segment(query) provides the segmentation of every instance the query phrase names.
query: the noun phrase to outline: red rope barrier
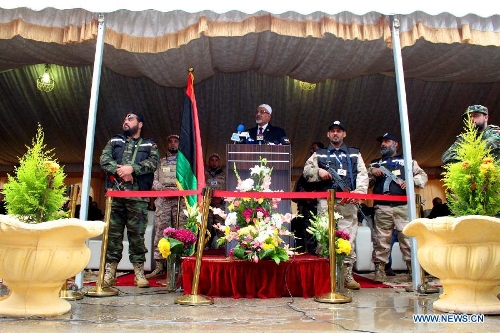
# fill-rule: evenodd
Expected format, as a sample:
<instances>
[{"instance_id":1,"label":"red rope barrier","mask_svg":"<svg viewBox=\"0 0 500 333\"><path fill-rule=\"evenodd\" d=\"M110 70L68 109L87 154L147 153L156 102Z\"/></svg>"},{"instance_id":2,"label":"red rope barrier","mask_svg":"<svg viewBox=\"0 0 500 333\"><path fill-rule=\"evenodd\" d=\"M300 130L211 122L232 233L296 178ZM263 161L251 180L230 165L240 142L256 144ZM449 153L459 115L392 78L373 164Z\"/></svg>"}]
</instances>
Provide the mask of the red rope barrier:
<instances>
[{"instance_id":1,"label":"red rope barrier","mask_svg":"<svg viewBox=\"0 0 500 333\"><path fill-rule=\"evenodd\" d=\"M217 190L213 192L213 197L231 197L254 198L264 198L269 199L273 198L290 199L324 199L329 197L329 192L284 192L280 191L274 192L244 192L222 191ZM177 190L155 191L122 191L110 190L106 192L106 196L123 198L132 197L176 197L202 194L200 190ZM364 194L349 192L336 192L335 197L339 199L346 198L352 198L362 200L393 201L407 201L407 196L384 195L378 194Z\"/></svg>"}]
</instances>

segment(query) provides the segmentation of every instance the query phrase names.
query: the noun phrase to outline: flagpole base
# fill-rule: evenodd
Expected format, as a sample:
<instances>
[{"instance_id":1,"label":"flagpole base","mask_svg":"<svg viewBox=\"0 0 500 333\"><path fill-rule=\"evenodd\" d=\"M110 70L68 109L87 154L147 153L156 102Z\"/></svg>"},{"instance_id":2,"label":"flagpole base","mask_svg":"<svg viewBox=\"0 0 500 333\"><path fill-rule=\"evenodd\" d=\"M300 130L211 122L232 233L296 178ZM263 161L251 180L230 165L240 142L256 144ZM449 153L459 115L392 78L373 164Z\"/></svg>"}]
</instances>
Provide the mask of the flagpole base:
<instances>
[{"instance_id":1,"label":"flagpole base","mask_svg":"<svg viewBox=\"0 0 500 333\"><path fill-rule=\"evenodd\" d=\"M83 299L84 295L80 292L71 290L61 290L59 296L60 298L72 301L73 300L79 300Z\"/></svg>"},{"instance_id":2,"label":"flagpole base","mask_svg":"<svg viewBox=\"0 0 500 333\"><path fill-rule=\"evenodd\" d=\"M329 292L330 293L326 293L319 296L315 296L314 299L316 302L325 303L333 303L337 304L342 303L348 303L352 301L352 298L339 293Z\"/></svg>"},{"instance_id":3,"label":"flagpole base","mask_svg":"<svg viewBox=\"0 0 500 333\"><path fill-rule=\"evenodd\" d=\"M184 295L178 298L174 301L175 304L186 305L210 305L214 303L213 298L209 297L210 296L198 295L193 295L189 294L191 295Z\"/></svg>"}]
</instances>

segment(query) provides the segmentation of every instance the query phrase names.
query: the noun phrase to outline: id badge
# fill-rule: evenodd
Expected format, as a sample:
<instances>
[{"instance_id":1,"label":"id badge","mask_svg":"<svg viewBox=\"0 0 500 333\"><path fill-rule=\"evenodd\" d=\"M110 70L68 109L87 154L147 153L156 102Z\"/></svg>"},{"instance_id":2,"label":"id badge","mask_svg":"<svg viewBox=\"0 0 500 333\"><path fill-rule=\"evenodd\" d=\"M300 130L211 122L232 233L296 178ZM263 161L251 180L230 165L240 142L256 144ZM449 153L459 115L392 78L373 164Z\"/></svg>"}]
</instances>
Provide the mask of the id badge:
<instances>
[{"instance_id":1,"label":"id badge","mask_svg":"<svg viewBox=\"0 0 500 333\"><path fill-rule=\"evenodd\" d=\"M162 167L162 171L165 173L171 172L170 171L170 167Z\"/></svg>"},{"instance_id":2,"label":"id badge","mask_svg":"<svg viewBox=\"0 0 500 333\"><path fill-rule=\"evenodd\" d=\"M218 184L219 183L215 180L214 180L212 181L211 182L211 186L217 186Z\"/></svg>"},{"instance_id":3,"label":"id badge","mask_svg":"<svg viewBox=\"0 0 500 333\"><path fill-rule=\"evenodd\" d=\"M340 176L345 176L347 175L347 171L343 169L338 169L337 172Z\"/></svg>"},{"instance_id":4,"label":"id badge","mask_svg":"<svg viewBox=\"0 0 500 333\"><path fill-rule=\"evenodd\" d=\"M401 175L401 171L399 170L393 170L392 173L396 176L400 176Z\"/></svg>"}]
</instances>

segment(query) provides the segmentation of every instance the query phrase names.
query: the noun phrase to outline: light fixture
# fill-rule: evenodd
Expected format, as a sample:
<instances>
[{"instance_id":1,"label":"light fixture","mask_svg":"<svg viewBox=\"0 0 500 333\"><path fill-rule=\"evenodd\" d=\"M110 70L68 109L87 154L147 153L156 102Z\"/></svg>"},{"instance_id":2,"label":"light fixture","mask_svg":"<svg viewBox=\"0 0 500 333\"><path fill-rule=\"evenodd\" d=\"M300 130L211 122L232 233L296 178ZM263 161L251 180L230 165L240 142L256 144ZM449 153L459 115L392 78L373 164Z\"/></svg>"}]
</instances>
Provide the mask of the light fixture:
<instances>
[{"instance_id":1,"label":"light fixture","mask_svg":"<svg viewBox=\"0 0 500 333\"><path fill-rule=\"evenodd\" d=\"M54 89L55 83L55 82L51 74L51 72L50 65L46 64L44 73L37 78L37 89L41 91L48 92L52 91Z\"/></svg>"},{"instance_id":2,"label":"light fixture","mask_svg":"<svg viewBox=\"0 0 500 333\"><path fill-rule=\"evenodd\" d=\"M298 80L299 82L299 84L302 90L306 90L307 91L312 90L316 87L316 83L311 83Z\"/></svg>"}]
</instances>

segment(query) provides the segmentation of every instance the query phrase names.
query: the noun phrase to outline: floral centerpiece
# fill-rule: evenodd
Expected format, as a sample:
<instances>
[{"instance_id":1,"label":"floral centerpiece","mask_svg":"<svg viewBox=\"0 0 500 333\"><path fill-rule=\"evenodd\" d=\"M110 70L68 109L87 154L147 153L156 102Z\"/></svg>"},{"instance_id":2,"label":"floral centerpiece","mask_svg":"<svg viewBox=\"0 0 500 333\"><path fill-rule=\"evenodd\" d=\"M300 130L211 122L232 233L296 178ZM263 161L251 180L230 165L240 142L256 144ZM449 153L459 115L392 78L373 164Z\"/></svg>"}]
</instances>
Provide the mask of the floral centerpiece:
<instances>
[{"instance_id":1,"label":"floral centerpiece","mask_svg":"<svg viewBox=\"0 0 500 333\"><path fill-rule=\"evenodd\" d=\"M62 218L67 216L61 208L66 200L65 193L66 188L63 168L59 166L53 154L53 149L47 150L44 141L44 135L42 127L38 125L37 135L32 142L32 147L27 147L28 149L24 156L20 158L20 165L15 168L15 176L8 174L8 181L3 190L5 198L7 212L25 223L38 223Z\"/></svg>"},{"instance_id":2,"label":"floral centerpiece","mask_svg":"<svg viewBox=\"0 0 500 333\"><path fill-rule=\"evenodd\" d=\"M483 140L476 127L469 117L465 122L465 131L461 135L461 140L457 146L456 151L458 162L448 164L444 166L445 170L444 174L444 185L447 189L446 195L448 204L452 214L456 216L473 215L480 215L495 216L500 210L500 164L491 153L491 149L487 146L487 142Z\"/></svg>"},{"instance_id":3,"label":"floral centerpiece","mask_svg":"<svg viewBox=\"0 0 500 333\"><path fill-rule=\"evenodd\" d=\"M177 229L169 227L162 232L164 236L158 243L158 248L163 257L168 259L171 254L175 254L185 256L190 255L191 250L193 245L196 243L197 239L196 235L190 230L186 229Z\"/></svg>"},{"instance_id":4,"label":"floral centerpiece","mask_svg":"<svg viewBox=\"0 0 500 333\"><path fill-rule=\"evenodd\" d=\"M243 194L238 198L226 198L228 214L219 208L212 208L213 212L225 219L224 225L219 223L214 227L225 235L216 241L219 246L235 240L237 244L229 253L229 257L257 262L263 259L272 259L278 264L282 261L287 261L294 252L285 242L282 237L286 236L293 237L292 233L284 225L291 222L295 215L288 213L284 215L272 211L277 209L280 199L274 198L245 198L243 193L254 192L274 192L270 189L272 168L267 167L267 159L260 159L260 164L250 169L250 178L242 180L234 166L234 170L238 183L236 190Z\"/></svg>"},{"instance_id":5,"label":"floral centerpiece","mask_svg":"<svg viewBox=\"0 0 500 333\"><path fill-rule=\"evenodd\" d=\"M328 214L318 216L312 213L312 219L310 219L310 226L305 230L313 235L318 244L318 255L325 257L329 257L329 219ZM335 238L336 258L337 262L342 262L351 251L350 236L348 232L335 228ZM334 216L335 221L343 217L335 211Z\"/></svg>"}]
</instances>

